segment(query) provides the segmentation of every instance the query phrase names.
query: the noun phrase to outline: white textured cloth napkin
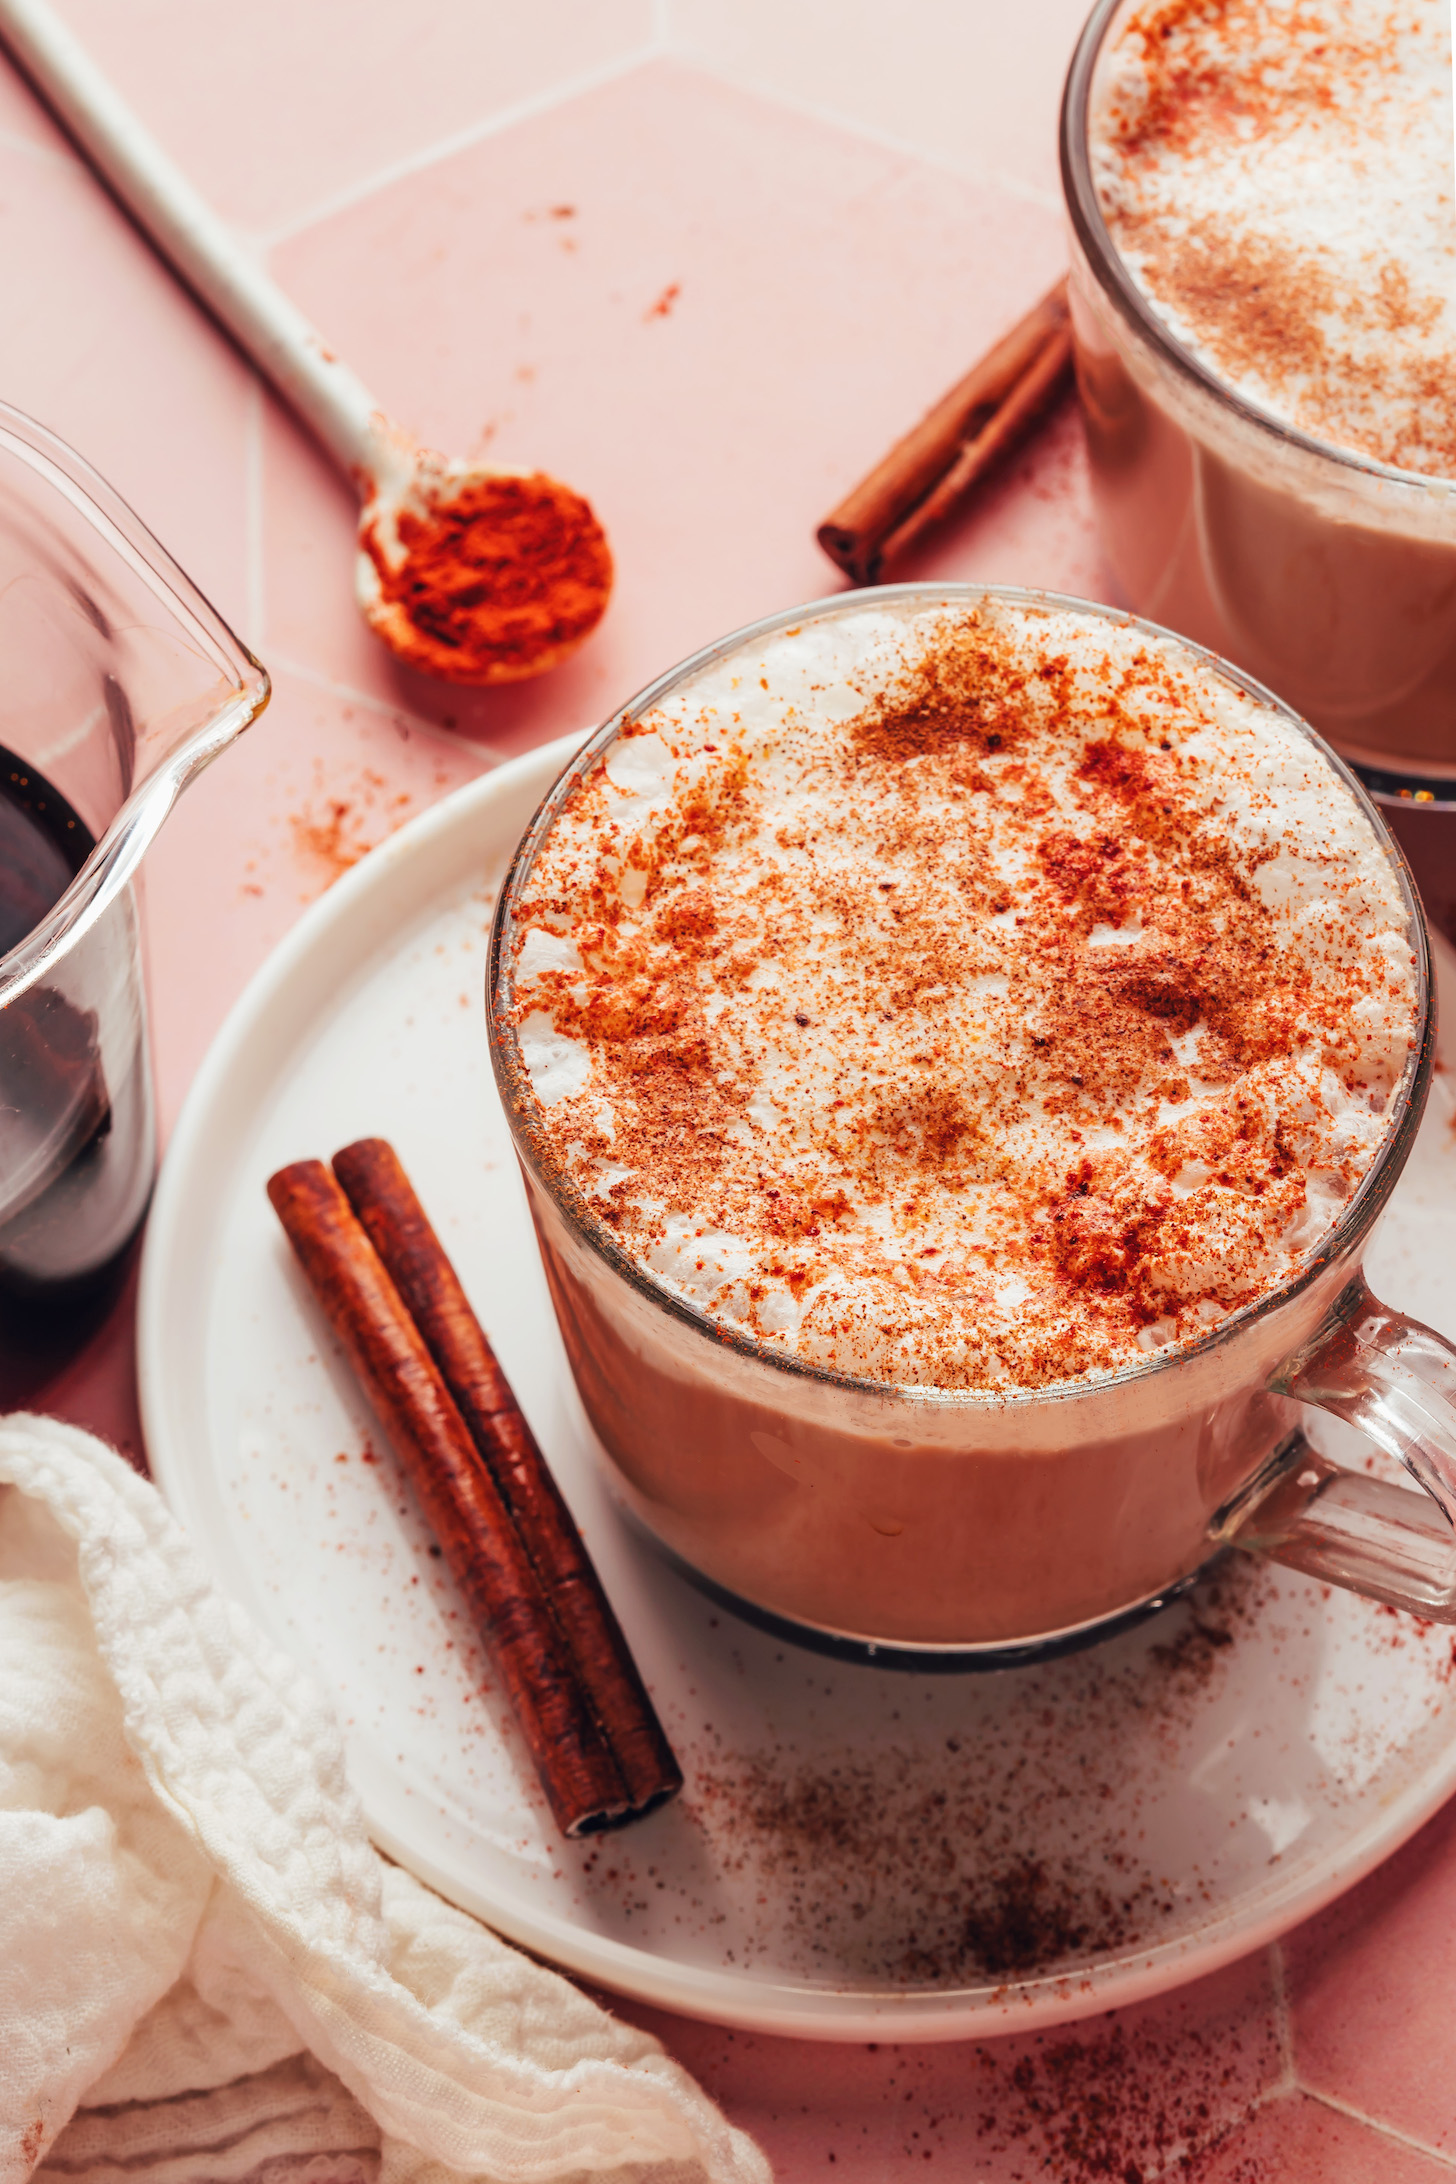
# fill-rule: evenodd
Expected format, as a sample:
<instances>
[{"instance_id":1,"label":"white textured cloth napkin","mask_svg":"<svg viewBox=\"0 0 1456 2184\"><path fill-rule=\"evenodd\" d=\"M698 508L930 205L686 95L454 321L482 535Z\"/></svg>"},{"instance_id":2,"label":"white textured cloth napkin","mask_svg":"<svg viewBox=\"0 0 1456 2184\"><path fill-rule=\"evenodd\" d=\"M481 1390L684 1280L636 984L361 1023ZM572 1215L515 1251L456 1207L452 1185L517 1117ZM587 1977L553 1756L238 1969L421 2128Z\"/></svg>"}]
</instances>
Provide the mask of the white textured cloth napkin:
<instances>
[{"instance_id":1,"label":"white textured cloth napkin","mask_svg":"<svg viewBox=\"0 0 1456 2184\"><path fill-rule=\"evenodd\" d=\"M768 2184L767 2163L660 2047L380 1859L365 1837L334 1717L307 1680L216 1589L158 1493L94 1437L54 1421L22 1416L0 1422L0 2184L17 2184L33 2172L82 2184L388 2184L537 2184L599 2175L672 2184Z\"/></svg>"}]
</instances>

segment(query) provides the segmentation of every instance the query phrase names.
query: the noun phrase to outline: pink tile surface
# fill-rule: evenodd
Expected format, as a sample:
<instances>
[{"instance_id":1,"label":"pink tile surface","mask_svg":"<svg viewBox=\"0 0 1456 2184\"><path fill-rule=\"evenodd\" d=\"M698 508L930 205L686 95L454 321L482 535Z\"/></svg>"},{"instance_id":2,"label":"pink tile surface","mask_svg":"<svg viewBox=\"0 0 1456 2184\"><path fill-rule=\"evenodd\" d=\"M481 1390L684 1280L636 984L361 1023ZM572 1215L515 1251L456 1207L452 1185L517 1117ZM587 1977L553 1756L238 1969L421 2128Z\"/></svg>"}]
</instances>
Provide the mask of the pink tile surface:
<instances>
[{"instance_id":1,"label":"pink tile surface","mask_svg":"<svg viewBox=\"0 0 1456 2184\"><path fill-rule=\"evenodd\" d=\"M1404 2144L1360 2119L1341 2113L1297 2091L1270 2103L1248 2126L1236 2132L1192 2168L1198 2184L1440 2184L1452 2174L1450 2166L1427 2153Z\"/></svg>"},{"instance_id":2,"label":"pink tile surface","mask_svg":"<svg viewBox=\"0 0 1456 2184\"><path fill-rule=\"evenodd\" d=\"M1309 1923L1286 1946L1296 2063L1302 2085L1350 2103L1367 2115L1456 2159L1456 2077L1451 2068L1456 1967L1456 1807L1448 1807L1405 1849L1333 1908Z\"/></svg>"},{"instance_id":3,"label":"pink tile surface","mask_svg":"<svg viewBox=\"0 0 1456 2184\"><path fill-rule=\"evenodd\" d=\"M923 2172L987 2184L1028 2184L1041 2177L1065 2184L1152 2179L1241 2124L1280 2079L1283 2062L1267 1958L1260 1955L1159 2001L1041 2036L939 2046L817 2045L727 2032L628 2004L617 2008L655 2033L766 2150L780 2179L835 2177L838 2184L874 2184Z\"/></svg>"},{"instance_id":4,"label":"pink tile surface","mask_svg":"<svg viewBox=\"0 0 1456 2184\"><path fill-rule=\"evenodd\" d=\"M787 8L778 0L667 0L672 42L744 82L817 114L838 116L956 169L1055 200L1058 189L1055 136L1061 81L1067 57L1088 11L1079 0L1019 0L1015 7L921 5L888 13L873 0L806 0Z\"/></svg>"},{"instance_id":5,"label":"pink tile surface","mask_svg":"<svg viewBox=\"0 0 1456 2184\"><path fill-rule=\"evenodd\" d=\"M63 0L60 11L154 133L221 213L247 230L271 230L464 134L487 126L645 48L653 35L651 0L433 0L430 6L361 5L355 0L126 0Z\"/></svg>"},{"instance_id":6,"label":"pink tile surface","mask_svg":"<svg viewBox=\"0 0 1456 2184\"><path fill-rule=\"evenodd\" d=\"M621 576L607 622L570 667L519 690L464 696L398 671L361 628L351 600L354 509L349 490L174 282L0 62L0 262L14 306L0 323L0 393L55 426L110 477L268 661L278 688L272 711L184 800L150 859L146 894L163 1119L171 1120L213 1033L247 978L329 880L392 827L503 754L591 721L684 653L750 616L839 588L811 535L831 503L1061 268L1053 123L1083 0L1034 0L998 10L927 0L892 17L858 0L611 0L422 0L405 12L372 0L60 0L65 14L173 153L230 220L273 235L272 268L403 423L447 448L551 467L592 495L611 530ZM634 2009L761 2140L786 2184L832 2174L870 2184L935 2170L971 2180L1325 2177L1416 2184L1456 2160L1449 1932L1456 1930L1456 1821L1443 1817L1374 1879L1287 1944L1289 2011L1278 1953L1261 1955L1154 2005L1039 2039L876 2050L756 2039ZM1066 413L907 574L991 577L1107 596L1108 578L1092 534L1079 425ZM44 1394L49 1406L138 1447L129 1296Z\"/></svg>"},{"instance_id":7,"label":"pink tile surface","mask_svg":"<svg viewBox=\"0 0 1456 2184\"><path fill-rule=\"evenodd\" d=\"M0 339L0 397L39 419L76 446L132 505L225 613L241 619L246 611L244 526L250 373L83 167L69 156L14 146L0 133L0 260L11 300ZM27 97L2 59L0 83L16 101Z\"/></svg>"},{"instance_id":8,"label":"pink tile surface","mask_svg":"<svg viewBox=\"0 0 1456 2184\"><path fill-rule=\"evenodd\" d=\"M307 904L389 832L480 771L484 760L472 746L380 708L313 685L285 671L275 674L275 693L269 708L234 749L187 790L148 861L146 901L159 1099L164 1130L169 1126L209 1043L243 985Z\"/></svg>"}]
</instances>

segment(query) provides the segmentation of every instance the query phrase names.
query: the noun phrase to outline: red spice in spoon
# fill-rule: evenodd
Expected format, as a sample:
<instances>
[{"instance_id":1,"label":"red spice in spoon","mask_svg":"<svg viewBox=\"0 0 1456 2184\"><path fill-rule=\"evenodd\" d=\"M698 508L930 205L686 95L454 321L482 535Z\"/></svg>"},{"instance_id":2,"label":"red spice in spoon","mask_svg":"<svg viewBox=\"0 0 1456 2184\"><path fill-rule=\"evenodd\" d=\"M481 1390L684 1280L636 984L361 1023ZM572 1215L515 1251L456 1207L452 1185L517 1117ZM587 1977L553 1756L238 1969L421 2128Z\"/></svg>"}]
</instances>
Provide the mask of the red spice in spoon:
<instances>
[{"instance_id":1,"label":"red spice in spoon","mask_svg":"<svg viewBox=\"0 0 1456 2184\"><path fill-rule=\"evenodd\" d=\"M400 504L390 524L366 508L359 539L377 577L378 595L367 605L368 618L406 663L431 676L473 685L504 683L530 678L550 668L583 641L603 615L614 569L605 534L586 500L543 472L526 475L491 473L468 478L453 493L446 478L442 491L423 502L412 495Z\"/></svg>"}]
</instances>

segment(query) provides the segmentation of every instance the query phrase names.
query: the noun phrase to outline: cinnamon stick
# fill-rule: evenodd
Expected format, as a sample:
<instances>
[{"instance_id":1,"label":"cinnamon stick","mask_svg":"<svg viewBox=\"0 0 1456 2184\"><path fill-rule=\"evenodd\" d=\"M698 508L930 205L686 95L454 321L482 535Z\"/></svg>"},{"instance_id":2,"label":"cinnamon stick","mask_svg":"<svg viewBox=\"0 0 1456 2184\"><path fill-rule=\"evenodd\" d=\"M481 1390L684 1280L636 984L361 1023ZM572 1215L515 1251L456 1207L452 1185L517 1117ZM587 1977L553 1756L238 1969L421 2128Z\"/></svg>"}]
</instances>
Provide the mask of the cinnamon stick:
<instances>
[{"instance_id":1,"label":"cinnamon stick","mask_svg":"<svg viewBox=\"0 0 1456 2184\"><path fill-rule=\"evenodd\" d=\"M365 1139L343 1149L334 1157L333 1170L422 1337L511 1515L571 1654L586 1695L621 1770L635 1813L647 1812L678 1792L683 1778L580 1534L457 1275L392 1147L383 1139Z\"/></svg>"},{"instance_id":2,"label":"cinnamon stick","mask_svg":"<svg viewBox=\"0 0 1456 2184\"><path fill-rule=\"evenodd\" d=\"M1024 438L1057 397L1070 376L1070 336L1066 278L1062 279L875 467L818 528L818 542L833 561L859 582L874 583L884 565L946 516L990 467Z\"/></svg>"},{"instance_id":3,"label":"cinnamon stick","mask_svg":"<svg viewBox=\"0 0 1456 2184\"><path fill-rule=\"evenodd\" d=\"M422 1338L339 1185L319 1161L301 1161L279 1171L268 1181L268 1193L312 1289L391 1441L513 1706L555 1818L568 1837L591 1833L632 1816L632 1803L619 1768L578 1680L572 1659L540 1594L534 1569L493 1480L478 1459L473 1439Z\"/></svg>"},{"instance_id":4,"label":"cinnamon stick","mask_svg":"<svg viewBox=\"0 0 1456 2184\"><path fill-rule=\"evenodd\" d=\"M1026 372L980 430L965 440L946 474L881 543L877 557L881 567L900 557L950 515L965 498L975 483L1026 437L1071 380L1072 348L1070 329L1064 329L1047 343Z\"/></svg>"}]
</instances>

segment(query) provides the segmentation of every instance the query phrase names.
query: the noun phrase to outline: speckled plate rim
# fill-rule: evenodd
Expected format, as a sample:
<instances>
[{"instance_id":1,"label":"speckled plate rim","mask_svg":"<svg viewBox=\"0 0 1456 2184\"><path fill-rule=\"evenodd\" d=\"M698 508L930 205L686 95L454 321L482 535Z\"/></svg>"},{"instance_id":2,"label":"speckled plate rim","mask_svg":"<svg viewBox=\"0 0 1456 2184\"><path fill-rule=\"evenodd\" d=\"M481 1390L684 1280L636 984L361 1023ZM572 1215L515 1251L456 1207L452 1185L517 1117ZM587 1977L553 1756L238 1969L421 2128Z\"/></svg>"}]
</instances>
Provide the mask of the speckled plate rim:
<instances>
[{"instance_id":1,"label":"speckled plate rim","mask_svg":"<svg viewBox=\"0 0 1456 2184\"><path fill-rule=\"evenodd\" d=\"M390 837L311 906L259 969L229 1014L197 1073L170 1140L150 1220L142 1266L137 1334L140 1409L153 1476L214 1577L224 1584L229 1557L204 1520L195 1488L209 1453L189 1445L182 1401L198 1362L177 1335L195 1279L195 1238L229 1188L226 1146L281 1074L316 1004L377 953L391 924L403 927L468 872L480 837L510 817L520 834L582 737L572 735L511 761L456 791ZM1103 1958L1084 1970L1012 1983L899 1994L755 1977L750 1969L687 1966L520 1904L473 1878L467 1862L444 1864L372 1809L367 1784L360 1792L370 1836L386 1854L504 1936L605 1989L712 2022L763 2033L840 2040L951 2041L1056 2025L1157 1995L1261 1948L1352 1886L1413 1835L1456 1790L1455 1737L1407 1783L1323 1855L1201 1922L1196 1931L1146 1950ZM1443 956L1441 983L1450 991L1451 960Z\"/></svg>"}]
</instances>

